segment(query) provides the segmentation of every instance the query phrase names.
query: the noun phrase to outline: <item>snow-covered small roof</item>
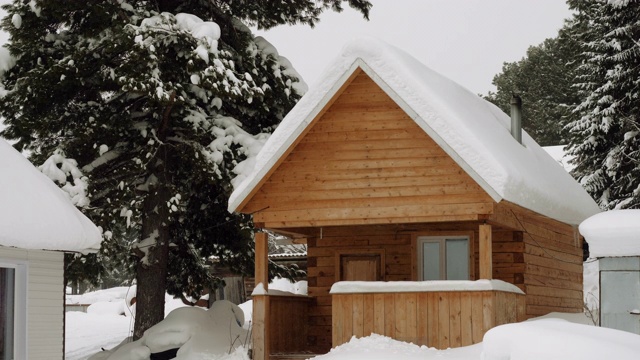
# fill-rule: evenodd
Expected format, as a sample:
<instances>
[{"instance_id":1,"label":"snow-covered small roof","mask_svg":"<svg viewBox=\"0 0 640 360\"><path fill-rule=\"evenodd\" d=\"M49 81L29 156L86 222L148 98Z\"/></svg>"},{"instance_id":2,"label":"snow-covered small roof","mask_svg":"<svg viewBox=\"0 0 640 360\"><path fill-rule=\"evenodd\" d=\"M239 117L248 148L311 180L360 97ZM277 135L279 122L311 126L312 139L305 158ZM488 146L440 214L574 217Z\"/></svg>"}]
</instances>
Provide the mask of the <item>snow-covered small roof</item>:
<instances>
[{"instance_id":1,"label":"snow-covered small roof","mask_svg":"<svg viewBox=\"0 0 640 360\"><path fill-rule=\"evenodd\" d=\"M102 237L98 228L74 206L64 192L51 180L39 171L21 154L2 138L0 140L0 246L14 247L26 249L34 249L72 251L91 251L99 248Z\"/></svg>"},{"instance_id":2,"label":"snow-covered small roof","mask_svg":"<svg viewBox=\"0 0 640 360\"><path fill-rule=\"evenodd\" d=\"M575 225L599 211L598 206L578 183L524 131L522 136L523 146L510 135L510 118L495 106L452 81L433 71L406 53L388 44L372 38L363 38L349 42L334 62L330 64L318 83L309 90L285 118L266 143L257 157L253 173L237 186L229 201L229 211L236 211L246 201L274 166L355 71L361 69L370 77L450 156L497 202L506 200L560 221Z\"/></svg>"},{"instance_id":3,"label":"snow-covered small roof","mask_svg":"<svg viewBox=\"0 0 640 360\"><path fill-rule=\"evenodd\" d=\"M626 209L624 210L613 210L597 214L582 222L579 227L579 231L589 245L590 256L595 258L606 257L640 256L640 209Z\"/></svg>"}]
</instances>

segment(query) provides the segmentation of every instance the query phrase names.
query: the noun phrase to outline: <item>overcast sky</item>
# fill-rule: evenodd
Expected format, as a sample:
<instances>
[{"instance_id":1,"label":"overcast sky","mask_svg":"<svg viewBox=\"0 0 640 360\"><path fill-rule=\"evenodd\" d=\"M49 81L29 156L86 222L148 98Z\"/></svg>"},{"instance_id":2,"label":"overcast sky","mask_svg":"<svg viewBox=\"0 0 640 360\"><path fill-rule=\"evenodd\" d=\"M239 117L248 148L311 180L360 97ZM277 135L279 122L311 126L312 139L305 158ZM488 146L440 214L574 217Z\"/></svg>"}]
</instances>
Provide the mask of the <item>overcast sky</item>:
<instances>
[{"instance_id":1,"label":"overcast sky","mask_svg":"<svg viewBox=\"0 0 640 360\"><path fill-rule=\"evenodd\" d=\"M571 13L563 0L371 0L373 6L368 23L358 12L348 9L339 14L327 12L323 15L320 23L313 29L301 26L276 28L265 32L257 31L276 47L281 55L287 57L309 85L312 85L348 40L365 35L371 35L403 49L431 68L456 81L475 93L484 93L495 88L490 84L494 75L501 71L503 62L521 60L529 46L541 43L544 39L555 36Z\"/></svg>"},{"instance_id":2,"label":"overcast sky","mask_svg":"<svg viewBox=\"0 0 640 360\"><path fill-rule=\"evenodd\" d=\"M312 85L348 40L365 35L377 37L406 51L428 66L461 84L474 92L483 94L492 89L491 80L501 69L503 62L521 60L529 46L539 44L546 38L555 36L564 19L571 15L564 0L372 0L373 6L368 23L357 12L348 8L339 14L330 11L323 14L321 21L314 29L304 26L282 26L266 32L257 31L276 47L281 55L287 57L309 85ZM6 40L6 34L0 34L0 44ZM9 0L0 0L1 5Z\"/></svg>"}]
</instances>

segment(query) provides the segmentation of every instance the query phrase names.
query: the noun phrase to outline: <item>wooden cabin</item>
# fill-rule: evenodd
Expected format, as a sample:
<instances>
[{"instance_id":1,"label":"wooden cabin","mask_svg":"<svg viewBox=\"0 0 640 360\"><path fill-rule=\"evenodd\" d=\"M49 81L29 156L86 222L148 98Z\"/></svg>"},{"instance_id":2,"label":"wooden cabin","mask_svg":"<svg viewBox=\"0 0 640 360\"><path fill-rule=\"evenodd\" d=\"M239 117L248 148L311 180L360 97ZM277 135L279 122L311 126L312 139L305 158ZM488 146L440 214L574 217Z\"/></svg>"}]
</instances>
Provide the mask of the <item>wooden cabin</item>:
<instances>
[{"instance_id":1,"label":"wooden cabin","mask_svg":"<svg viewBox=\"0 0 640 360\"><path fill-rule=\"evenodd\" d=\"M48 178L34 167L27 159L4 140L0 138L0 168L2 172L0 179L0 359L64 359L64 324L65 311L64 252L98 251L102 238L99 229L75 207L63 192Z\"/></svg>"},{"instance_id":2,"label":"wooden cabin","mask_svg":"<svg viewBox=\"0 0 640 360\"><path fill-rule=\"evenodd\" d=\"M510 135L510 119L495 106L431 70L401 50L369 38L351 42L316 85L285 118L259 154L253 174L237 187L230 199L229 210L252 214L256 228L256 283L262 283L254 293L253 349L254 359L268 359L284 353L324 353L356 336L378 333L400 340L442 349L479 343L486 331L495 326L553 312L582 312L582 241L575 226L599 209L586 192L524 132L521 144ZM266 236L260 229L286 234L308 243L308 297L283 297L268 294Z\"/></svg>"}]
</instances>

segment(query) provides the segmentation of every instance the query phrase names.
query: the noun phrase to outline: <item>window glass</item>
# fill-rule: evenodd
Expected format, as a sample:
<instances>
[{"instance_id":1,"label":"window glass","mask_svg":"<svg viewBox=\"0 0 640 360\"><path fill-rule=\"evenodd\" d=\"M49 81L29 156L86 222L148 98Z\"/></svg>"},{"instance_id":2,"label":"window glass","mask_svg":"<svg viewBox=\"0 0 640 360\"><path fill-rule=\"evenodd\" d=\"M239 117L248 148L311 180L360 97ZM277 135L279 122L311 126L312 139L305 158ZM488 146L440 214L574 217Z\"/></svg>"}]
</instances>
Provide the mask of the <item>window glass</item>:
<instances>
[{"instance_id":1,"label":"window glass","mask_svg":"<svg viewBox=\"0 0 640 360\"><path fill-rule=\"evenodd\" d=\"M9 360L14 358L14 332L15 298L15 269L11 268L4 268L0 267L0 360Z\"/></svg>"},{"instance_id":2,"label":"window glass","mask_svg":"<svg viewBox=\"0 0 640 360\"><path fill-rule=\"evenodd\" d=\"M468 242L466 238L459 239L446 239L446 280L468 280L469 276L469 260Z\"/></svg>"},{"instance_id":3,"label":"window glass","mask_svg":"<svg viewBox=\"0 0 640 360\"><path fill-rule=\"evenodd\" d=\"M421 268L417 270L421 280L469 280L469 242L468 237L428 236L418 237L418 263Z\"/></svg>"},{"instance_id":4,"label":"window glass","mask_svg":"<svg viewBox=\"0 0 640 360\"><path fill-rule=\"evenodd\" d=\"M423 263L423 273L422 280L441 280L440 267L441 267L440 260L440 242L426 241L422 243L423 257L422 255Z\"/></svg>"}]
</instances>

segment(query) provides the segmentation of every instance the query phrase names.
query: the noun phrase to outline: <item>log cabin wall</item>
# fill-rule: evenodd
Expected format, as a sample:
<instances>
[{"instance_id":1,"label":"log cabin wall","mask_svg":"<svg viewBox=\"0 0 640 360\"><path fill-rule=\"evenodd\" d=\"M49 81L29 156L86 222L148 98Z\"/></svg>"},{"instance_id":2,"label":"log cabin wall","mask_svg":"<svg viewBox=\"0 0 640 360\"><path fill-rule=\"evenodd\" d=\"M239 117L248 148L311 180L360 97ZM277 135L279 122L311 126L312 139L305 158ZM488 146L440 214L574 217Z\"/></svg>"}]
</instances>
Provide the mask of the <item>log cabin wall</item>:
<instances>
[{"instance_id":1,"label":"log cabin wall","mask_svg":"<svg viewBox=\"0 0 640 360\"><path fill-rule=\"evenodd\" d=\"M477 214L489 214L493 209L493 199L451 158L379 87L365 73L360 72L311 125L309 129L280 161L241 210L245 213L254 213L254 222L269 228L389 223L426 222L452 220L477 220Z\"/></svg>"},{"instance_id":2,"label":"log cabin wall","mask_svg":"<svg viewBox=\"0 0 640 360\"><path fill-rule=\"evenodd\" d=\"M308 342L312 351L319 354L328 352L332 343L332 334L331 330L332 318L331 296L329 292L331 287L336 281L336 258L339 253L351 252L356 253L361 250L372 249L384 251L384 267L383 280L390 281L411 280L411 233L397 232L388 227L363 227L355 231L345 231L334 228L324 230L323 238L308 238L308 295L314 298L309 310L309 317Z\"/></svg>"},{"instance_id":3,"label":"log cabin wall","mask_svg":"<svg viewBox=\"0 0 640 360\"><path fill-rule=\"evenodd\" d=\"M582 241L575 227L546 217L508 202L500 202L495 208L491 220L513 229L513 240L509 246L522 253L523 263L515 264L508 271L519 271L514 273L516 283L526 294L526 317L533 317L547 314L551 312L579 312L583 311L582 278ZM497 271L504 271L494 268L494 277ZM518 282L522 275L522 285ZM494 242L494 254L497 249Z\"/></svg>"},{"instance_id":4,"label":"log cabin wall","mask_svg":"<svg viewBox=\"0 0 640 360\"><path fill-rule=\"evenodd\" d=\"M331 336L332 308L330 288L337 280L336 272L340 271L336 259L340 254L382 250L384 254L384 276L381 280L390 281L416 281L417 277L411 267L417 256L415 252L415 237L422 235L457 234L468 234L472 236L471 249L471 269L470 280L476 280L478 272L478 230L479 222L459 222L453 223L412 224L404 226L384 225L349 227L324 227L322 238L318 236L308 238L308 294L315 299L310 303L309 318L309 344L316 353L326 352L331 346ZM502 229L493 232L493 264L494 278L512 283L524 290L524 270L523 255L524 243L518 232ZM315 229L316 234L320 229Z\"/></svg>"},{"instance_id":5,"label":"log cabin wall","mask_svg":"<svg viewBox=\"0 0 640 360\"><path fill-rule=\"evenodd\" d=\"M492 233L493 279L498 279L518 286L521 290L525 291L524 282L524 273L525 269L524 256L524 244L521 233L508 230L504 230L496 229Z\"/></svg>"}]
</instances>

